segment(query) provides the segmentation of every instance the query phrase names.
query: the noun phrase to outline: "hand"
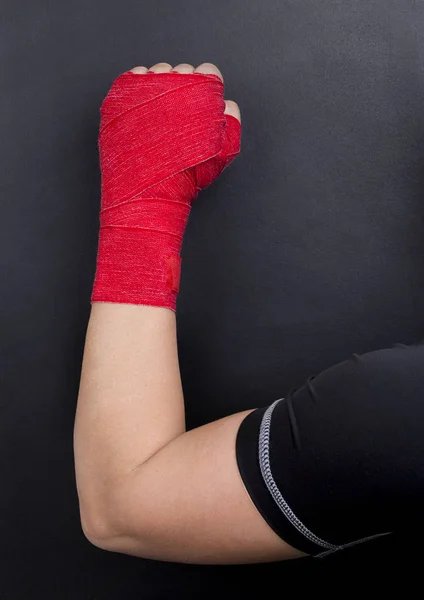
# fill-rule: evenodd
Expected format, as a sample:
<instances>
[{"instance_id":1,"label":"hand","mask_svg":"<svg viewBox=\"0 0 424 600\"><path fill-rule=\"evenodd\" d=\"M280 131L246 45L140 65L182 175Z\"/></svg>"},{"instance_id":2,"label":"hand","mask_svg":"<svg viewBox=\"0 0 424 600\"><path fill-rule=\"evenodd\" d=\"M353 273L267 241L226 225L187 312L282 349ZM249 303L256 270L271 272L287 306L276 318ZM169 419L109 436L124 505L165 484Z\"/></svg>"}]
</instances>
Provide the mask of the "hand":
<instances>
[{"instance_id":1,"label":"hand","mask_svg":"<svg viewBox=\"0 0 424 600\"><path fill-rule=\"evenodd\" d=\"M97 270L92 301L118 302L164 306L174 309L179 286L182 238L192 203L200 190L210 184L240 151L240 115L237 103L223 100L224 87L221 72L213 65L205 63L196 69L189 65L180 65L174 69L166 63L161 63L149 69L137 66L116 79L102 105L99 141L102 177L102 202L100 239Z\"/></svg>"}]
</instances>

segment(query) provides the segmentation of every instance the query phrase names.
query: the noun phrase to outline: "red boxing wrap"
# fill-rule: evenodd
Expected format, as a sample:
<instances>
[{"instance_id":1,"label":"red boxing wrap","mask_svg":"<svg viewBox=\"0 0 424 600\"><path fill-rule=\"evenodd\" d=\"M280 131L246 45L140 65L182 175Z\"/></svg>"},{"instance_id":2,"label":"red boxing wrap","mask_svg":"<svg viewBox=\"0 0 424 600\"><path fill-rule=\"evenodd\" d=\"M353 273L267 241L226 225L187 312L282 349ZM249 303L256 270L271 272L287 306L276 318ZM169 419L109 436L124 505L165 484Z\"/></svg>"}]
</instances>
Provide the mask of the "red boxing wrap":
<instances>
[{"instance_id":1,"label":"red boxing wrap","mask_svg":"<svg viewBox=\"0 0 424 600\"><path fill-rule=\"evenodd\" d=\"M102 194L98 256L92 301L160 306L175 310L180 276L180 254L183 236L192 203L200 190L212 182L239 152L241 127L237 119L224 113L223 84L217 75L161 73L134 74L128 71L116 79L102 105L99 144L102 179Z\"/></svg>"}]
</instances>

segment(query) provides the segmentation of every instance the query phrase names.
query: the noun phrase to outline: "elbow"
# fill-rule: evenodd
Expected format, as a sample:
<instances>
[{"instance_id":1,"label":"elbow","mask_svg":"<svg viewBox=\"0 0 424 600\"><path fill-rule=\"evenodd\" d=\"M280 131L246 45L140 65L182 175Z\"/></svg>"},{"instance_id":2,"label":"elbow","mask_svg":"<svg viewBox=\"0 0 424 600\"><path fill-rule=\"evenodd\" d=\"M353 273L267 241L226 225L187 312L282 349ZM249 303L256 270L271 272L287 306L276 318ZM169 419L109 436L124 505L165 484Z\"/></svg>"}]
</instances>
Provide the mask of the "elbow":
<instances>
[{"instance_id":1,"label":"elbow","mask_svg":"<svg viewBox=\"0 0 424 600\"><path fill-rule=\"evenodd\" d=\"M134 555L148 558L151 542L155 541L151 531L151 524L143 507L143 495L137 495L137 502L134 502L134 492L131 478L122 478L118 481L106 482L89 481L89 485L79 481L77 485L81 528L86 539L97 548L107 551Z\"/></svg>"},{"instance_id":2,"label":"elbow","mask_svg":"<svg viewBox=\"0 0 424 600\"><path fill-rule=\"evenodd\" d=\"M122 506L122 504L110 501L108 504L104 502L100 505L95 502L87 504L80 503L80 519L82 531L87 540L96 547L102 550L138 556L145 558L149 558L149 544L145 542L146 537L138 526L137 531L133 531L132 520L128 514L127 507Z\"/></svg>"},{"instance_id":3,"label":"elbow","mask_svg":"<svg viewBox=\"0 0 424 600\"><path fill-rule=\"evenodd\" d=\"M93 545L103 550L110 551L115 551L118 540L122 537L116 525L107 515L103 509L101 510L96 505L84 506L80 506L80 519L82 531L86 539Z\"/></svg>"},{"instance_id":4,"label":"elbow","mask_svg":"<svg viewBox=\"0 0 424 600\"><path fill-rule=\"evenodd\" d=\"M122 516L124 512L122 505L122 495L117 495L118 487L111 482L98 479L94 477L78 477L79 473L77 467L77 489L79 505L79 513L81 529L86 539L93 545L101 549L113 551L116 544L116 540L122 537L123 531L123 521Z\"/></svg>"},{"instance_id":5,"label":"elbow","mask_svg":"<svg viewBox=\"0 0 424 600\"><path fill-rule=\"evenodd\" d=\"M91 544L100 549L105 551L125 554L139 557L147 559L154 558L150 546L139 533L133 534L129 530L124 532L117 529L115 523L111 523L109 520L91 516L89 519L86 515L81 514L81 526L85 537Z\"/></svg>"},{"instance_id":6,"label":"elbow","mask_svg":"<svg viewBox=\"0 0 424 600\"><path fill-rule=\"evenodd\" d=\"M81 528L84 535L89 542L100 549L112 551L117 551L120 541L125 538L128 528L125 517L127 511L123 504L121 495L117 496L115 487L109 485L101 489L97 486L83 487L80 486L78 490L79 500L79 507Z\"/></svg>"}]
</instances>

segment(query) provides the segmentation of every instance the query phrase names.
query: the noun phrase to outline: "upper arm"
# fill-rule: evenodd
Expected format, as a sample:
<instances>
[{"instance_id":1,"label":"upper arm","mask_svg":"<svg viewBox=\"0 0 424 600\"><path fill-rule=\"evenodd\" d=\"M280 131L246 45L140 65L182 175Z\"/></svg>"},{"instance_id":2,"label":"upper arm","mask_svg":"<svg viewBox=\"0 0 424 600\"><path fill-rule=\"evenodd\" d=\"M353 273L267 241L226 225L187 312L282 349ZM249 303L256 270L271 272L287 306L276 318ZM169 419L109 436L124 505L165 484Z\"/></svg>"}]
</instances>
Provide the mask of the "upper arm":
<instances>
[{"instance_id":1,"label":"upper arm","mask_svg":"<svg viewBox=\"0 0 424 600\"><path fill-rule=\"evenodd\" d=\"M281 539L267 523L254 505L242 481L236 458L236 438L241 423L250 411L244 411L187 432L172 441L135 470L117 487L114 501L111 505L113 521L117 535L109 537L104 547L110 550L160 560L183 562L224 564L277 561L304 555Z\"/></svg>"}]
</instances>

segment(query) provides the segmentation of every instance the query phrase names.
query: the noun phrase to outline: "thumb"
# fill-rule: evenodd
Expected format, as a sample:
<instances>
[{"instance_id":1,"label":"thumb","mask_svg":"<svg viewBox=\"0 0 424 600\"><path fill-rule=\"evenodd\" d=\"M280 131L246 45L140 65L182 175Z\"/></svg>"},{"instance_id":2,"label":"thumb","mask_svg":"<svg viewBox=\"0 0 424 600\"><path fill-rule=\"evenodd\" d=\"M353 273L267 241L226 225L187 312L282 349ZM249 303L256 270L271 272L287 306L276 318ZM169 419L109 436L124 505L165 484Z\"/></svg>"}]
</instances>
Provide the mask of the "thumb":
<instances>
[{"instance_id":1,"label":"thumb","mask_svg":"<svg viewBox=\"0 0 424 600\"><path fill-rule=\"evenodd\" d=\"M241 124L239 119L232 114L225 114L225 126L223 134L222 148L217 158L225 163L222 168L224 168L240 153L241 137Z\"/></svg>"},{"instance_id":2,"label":"thumb","mask_svg":"<svg viewBox=\"0 0 424 600\"><path fill-rule=\"evenodd\" d=\"M224 127L222 135L222 144L220 152L212 158L196 167L196 181L199 188L203 189L212 183L240 152L241 134L240 112L237 103L230 101L226 101L226 106L224 114Z\"/></svg>"}]
</instances>

